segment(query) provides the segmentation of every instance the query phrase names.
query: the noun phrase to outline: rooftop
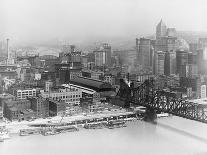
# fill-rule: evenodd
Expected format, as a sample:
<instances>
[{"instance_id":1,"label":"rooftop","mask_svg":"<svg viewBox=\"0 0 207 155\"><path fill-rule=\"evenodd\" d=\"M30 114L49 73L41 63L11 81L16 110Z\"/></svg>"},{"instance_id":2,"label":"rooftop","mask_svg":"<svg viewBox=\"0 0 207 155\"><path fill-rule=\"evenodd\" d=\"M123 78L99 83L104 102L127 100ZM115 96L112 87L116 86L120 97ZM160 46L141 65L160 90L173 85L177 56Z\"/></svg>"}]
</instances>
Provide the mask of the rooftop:
<instances>
[{"instance_id":1,"label":"rooftop","mask_svg":"<svg viewBox=\"0 0 207 155\"><path fill-rule=\"evenodd\" d=\"M100 80L90 79L92 78L80 77L76 77L76 78L71 80L70 83L77 85L81 85L80 86L92 89L96 91L100 91L102 89L110 89L112 88L111 84L104 82Z\"/></svg>"},{"instance_id":2,"label":"rooftop","mask_svg":"<svg viewBox=\"0 0 207 155\"><path fill-rule=\"evenodd\" d=\"M0 98L7 99L16 97L10 94L8 94L2 93L4 94L0 94Z\"/></svg>"}]
</instances>

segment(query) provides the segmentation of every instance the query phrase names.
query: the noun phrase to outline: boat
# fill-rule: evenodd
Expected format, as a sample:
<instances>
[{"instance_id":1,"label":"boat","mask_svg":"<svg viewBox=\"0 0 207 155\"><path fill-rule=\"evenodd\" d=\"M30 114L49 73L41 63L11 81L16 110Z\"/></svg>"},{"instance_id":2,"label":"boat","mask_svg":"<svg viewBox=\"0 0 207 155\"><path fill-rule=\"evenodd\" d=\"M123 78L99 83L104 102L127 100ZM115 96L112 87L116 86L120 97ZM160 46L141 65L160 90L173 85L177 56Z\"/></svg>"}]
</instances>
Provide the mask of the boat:
<instances>
[{"instance_id":1,"label":"boat","mask_svg":"<svg viewBox=\"0 0 207 155\"><path fill-rule=\"evenodd\" d=\"M4 142L4 140L1 136L0 138L0 142Z\"/></svg>"},{"instance_id":2,"label":"boat","mask_svg":"<svg viewBox=\"0 0 207 155\"><path fill-rule=\"evenodd\" d=\"M8 129L6 129L6 126L4 126L0 128L0 139L4 139L2 140L9 139L10 138Z\"/></svg>"},{"instance_id":3,"label":"boat","mask_svg":"<svg viewBox=\"0 0 207 155\"><path fill-rule=\"evenodd\" d=\"M165 117L169 117L169 114L167 113L158 113L157 116L157 118Z\"/></svg>"},{"instance_id":4,"label":"boat","mask_svg":"<svg viewBox=\"0 0 207 155\"><path fill-rule=\"evenodd\" d=\"M6 131L0 131L0 139L4 139L2 140L9 139L10 138L8 130L4 130Z\"/></svg>"},{"instance_id":5,"label":"boat","mask_svg":"<svg viewBox=\"0 0 207 155\"><path fill-rule=\"evenodd\" d=\"M122 121L118 120L120 121L109 121L105 126L110 129L118 128L125 127L126 127L126 121Z\"/></svg>"},{"instance_id":6,"label":"boat","mask_svg":"<svg viewBox=\"0 0 207 155\"><path fill-rule=\"evenodd\" d=\"M103 123L92 123L90 124L85 124L84 127L86 129L102 129L104 127Z\"/></svg>"},{"instance_id":7,"label":"boat","mask_svg":"<svg viewBox=\"0 0 207 155\"><path fill-rule=\"evenodd\" d=\"M39 130L35 129L21 129L20 132L20 136L24 136L33 135L40 134L40 130L38 129Z\"/></svg>"},{"instance_id":8,"label":"boat","mask_svg":"<svg viewBox=\"0 0 207 155\"><path fill-rule=\"evenodd\" d=\"M52 129L46 129L42 130L41 134L45 136L53 135L58 134L55 130L54 128Z\"/></svg>"},{"instance_id":9,"label":"boat","mask_svg":"<svg viewBox=\"0 0 207 155\"><path fill-rule=\"evenodd\" d=\"M60 127L54 128L55 132L57 133L61 133L70 132L79 131L79 129L77 127L73 126L66 126L64 127Z\"/></svg>"}]
</instances>

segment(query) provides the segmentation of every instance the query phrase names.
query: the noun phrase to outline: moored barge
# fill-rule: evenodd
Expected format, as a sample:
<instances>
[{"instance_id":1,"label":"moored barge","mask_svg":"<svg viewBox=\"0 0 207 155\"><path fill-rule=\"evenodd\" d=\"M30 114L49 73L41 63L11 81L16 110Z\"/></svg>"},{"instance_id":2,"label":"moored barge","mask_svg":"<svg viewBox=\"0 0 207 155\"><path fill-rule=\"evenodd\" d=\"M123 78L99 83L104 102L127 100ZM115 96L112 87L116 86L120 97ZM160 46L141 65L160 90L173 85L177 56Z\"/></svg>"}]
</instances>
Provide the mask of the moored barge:
<instances>
[{"instance_id":1,"label":"moored barge","mask_svg":"<svg viewBox=\"0 0 207 155\"><path fill-rule=\"evenodd\" d=\"M100 122L96 123L85 124L84 127L86 129L100 129L104 128L104 124Z\"/></svg>"},{"instance_id":2,"label":"moored barge","mask_svg":"<svg viewBox=\"0 0 207 155\"><path fill-rule=\"evenodd\" d=\"M122 121L116 120L118 121L109 121L105 126L110 129L118 128L125 127L126 127L126 121Z\"/></svg>"},{"instance_id":3,"label":"moored barge","mask_svg":"<svg viewBox=\"0 0 207 155\"><path fill-rule=\"evenodd\" d=\"M40 134L40 130L38 129L22 129L21 128L20 133L19 135L22 136L35 135Z\"/></svg>"}]
</instances>

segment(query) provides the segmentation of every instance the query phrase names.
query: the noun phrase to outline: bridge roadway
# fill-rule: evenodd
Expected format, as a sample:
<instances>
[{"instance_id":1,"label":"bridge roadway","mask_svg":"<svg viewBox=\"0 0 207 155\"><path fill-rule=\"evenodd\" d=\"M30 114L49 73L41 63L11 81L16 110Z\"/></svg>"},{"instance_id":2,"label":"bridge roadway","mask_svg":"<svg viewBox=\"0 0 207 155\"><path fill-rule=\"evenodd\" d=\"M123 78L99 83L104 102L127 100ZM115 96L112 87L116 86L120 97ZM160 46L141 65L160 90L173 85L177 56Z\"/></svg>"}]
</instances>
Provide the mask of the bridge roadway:
<instances>
[{"instance_id":1,"label":"bridge roadway","mask_svg":"<svg viewBox=\"0 0 207 155\"><path fill-rule=\"evenodd\" d=\"M125 95L126 102L131 103L136 105L140 105L146 107L149 111L153 112L154 111L158 111L167 113L175 115L181 117L197 121L204 123L207 123L207 104L197 103L185 100L181 98L176 97L176 94L171 92L167 92L162 90L155 90L152 80L146 80L145 82L136 88L132 86L127 88L127 85L122 83L120 87L121 88L119 93L117 93L121 96ZM131 92L129 93L126 96L126 92Z\"/></svg>"}]
</instances>

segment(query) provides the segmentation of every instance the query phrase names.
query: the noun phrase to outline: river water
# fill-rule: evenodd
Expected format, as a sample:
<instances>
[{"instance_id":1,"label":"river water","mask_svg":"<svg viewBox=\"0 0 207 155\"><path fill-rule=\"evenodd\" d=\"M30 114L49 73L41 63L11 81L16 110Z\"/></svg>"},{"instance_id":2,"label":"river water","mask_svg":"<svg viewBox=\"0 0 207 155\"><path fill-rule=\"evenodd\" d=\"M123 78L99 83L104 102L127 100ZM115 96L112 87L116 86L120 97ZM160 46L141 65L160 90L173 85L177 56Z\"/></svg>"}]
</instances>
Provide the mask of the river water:
<instances>
[{"instance_id":1,"label":"river water","mask_svg":"<svg viewBox=\"0 0 207 155\"><path fill-rule=\"evenodd\" d=\"M207 155L207 124L202 123L181 118L174 116L171 117L163 118L158 119L157 125L152 124L142 121L137 121L128 123L126 128L112 129L104 129L90 130L82 129L78 132L67 133L63 133L58 135L48 136L37 135L21 137L19 136L14 136L10 139L0 143L0 155L128 155L139 155Z\"/></svg>"}]
</instances>

